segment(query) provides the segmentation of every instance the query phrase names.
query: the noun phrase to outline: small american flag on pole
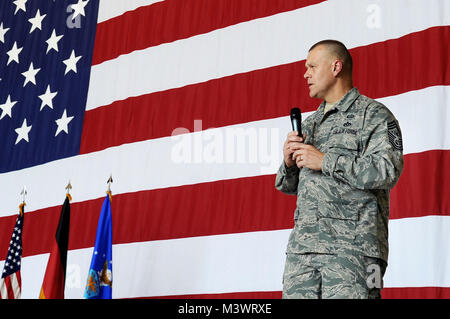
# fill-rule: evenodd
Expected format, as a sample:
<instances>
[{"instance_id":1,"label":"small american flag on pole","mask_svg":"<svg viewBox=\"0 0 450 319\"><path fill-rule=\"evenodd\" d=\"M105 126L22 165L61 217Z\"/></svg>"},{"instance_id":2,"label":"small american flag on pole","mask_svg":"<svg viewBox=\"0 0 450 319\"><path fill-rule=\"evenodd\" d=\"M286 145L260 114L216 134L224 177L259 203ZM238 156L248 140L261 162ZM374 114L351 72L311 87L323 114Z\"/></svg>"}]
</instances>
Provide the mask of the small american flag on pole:
<instances>
[{"instance_id":1,"label":"small american flag on pole","mask_svg":"<svg viewBox=\"0 0 450 319\"><path fill-rule=\"evenodd\" d=\"M20 204L20 212L16 220L11 239L0 282L0 295L1 299L19 299L21 295L21 277L20 272L22 252L22 233L24 217L24 204Z\"/></svg>"}]
</instances>

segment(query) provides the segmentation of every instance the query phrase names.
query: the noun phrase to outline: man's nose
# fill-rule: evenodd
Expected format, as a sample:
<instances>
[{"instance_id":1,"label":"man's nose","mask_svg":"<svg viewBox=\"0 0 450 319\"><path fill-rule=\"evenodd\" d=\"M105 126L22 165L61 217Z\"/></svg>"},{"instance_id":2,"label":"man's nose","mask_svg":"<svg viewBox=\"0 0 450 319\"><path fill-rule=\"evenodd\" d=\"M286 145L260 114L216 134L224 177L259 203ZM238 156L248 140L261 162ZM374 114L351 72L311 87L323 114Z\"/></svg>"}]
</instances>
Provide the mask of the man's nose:
<instances>
[{"instance_id":1,"label":"man's nose","mask_svg":"<svg viewBox=\"0 0 450 319\"><path fill-rule=\"evenodd\" d=\"M304 78L306 79L310 78L310 73L309 75L308 69L304 74Z\"/></svg>"}]
</instances>

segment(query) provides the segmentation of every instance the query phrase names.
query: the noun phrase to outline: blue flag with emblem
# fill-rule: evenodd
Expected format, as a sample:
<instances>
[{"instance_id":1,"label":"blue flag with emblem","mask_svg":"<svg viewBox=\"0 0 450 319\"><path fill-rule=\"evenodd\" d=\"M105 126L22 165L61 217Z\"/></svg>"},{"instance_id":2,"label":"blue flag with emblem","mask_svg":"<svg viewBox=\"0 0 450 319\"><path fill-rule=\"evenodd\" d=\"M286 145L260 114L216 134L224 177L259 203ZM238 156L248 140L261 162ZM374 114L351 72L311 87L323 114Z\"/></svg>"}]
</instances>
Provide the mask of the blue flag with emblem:
<instances>
[{"instance_id":1,"label":"blue flag with emblem","mask_svg":"<svg viewBox=\"0 0 450 319\"><path fill-rule=\"evenodd\" d=\"M112 229L111 206L111 193L108 193L103 203L99 219L94 249L85 290L84 297L87 299L112 299Z\"/></svg>"}]
</instances>

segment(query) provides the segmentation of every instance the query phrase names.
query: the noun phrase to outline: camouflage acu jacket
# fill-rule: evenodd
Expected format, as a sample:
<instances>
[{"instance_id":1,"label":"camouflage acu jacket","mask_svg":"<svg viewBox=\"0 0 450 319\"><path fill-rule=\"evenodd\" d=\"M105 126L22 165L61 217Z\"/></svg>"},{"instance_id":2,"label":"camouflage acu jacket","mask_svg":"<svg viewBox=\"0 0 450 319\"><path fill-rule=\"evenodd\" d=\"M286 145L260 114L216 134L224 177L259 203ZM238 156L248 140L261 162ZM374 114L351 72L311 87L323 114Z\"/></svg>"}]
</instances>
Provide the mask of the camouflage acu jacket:
<instances>
[{"instance_id":1,"label":"camouflage acu jacket","mask_svg":"<svg viewBox=\"0 0 450 319\"><path fill-rule=\"evenodd\" d=\"M276 175L275 187L284 193L297 195L297 205L294 215L295 224L288 241L287 253L336 253L343 252L381 258L387 262L388 254L388 235L389 201L390 190L397 182L403 169L403 157L401 132L397 121L392 113L381 103L360 94L357 88L353 88L328 112L324 115L324 102L317 111L302 122L303 131L307 136L305 143L313 145L325 155L322 164L322 171L316 171L306 168L299 169L295 166L288 168L283 162Z\"/></svg>"}]
</instances>

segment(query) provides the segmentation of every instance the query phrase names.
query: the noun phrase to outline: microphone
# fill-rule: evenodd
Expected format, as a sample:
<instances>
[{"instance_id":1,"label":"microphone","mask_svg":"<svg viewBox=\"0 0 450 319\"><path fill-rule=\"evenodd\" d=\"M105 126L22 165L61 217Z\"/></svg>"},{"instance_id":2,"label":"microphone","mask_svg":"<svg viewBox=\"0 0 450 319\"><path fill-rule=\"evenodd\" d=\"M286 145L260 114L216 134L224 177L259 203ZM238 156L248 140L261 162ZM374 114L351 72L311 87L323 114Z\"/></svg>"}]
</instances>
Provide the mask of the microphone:
<instances>
[{"instance_id":1,"label":"microphone","mask_svg":"<svg viewBox=\"0 0 450 319\"><path fill-rule=\"evenodd\" d=\"M301 122L301 112L299 108L292 108L290 112L290 117L293 131L297 131L299 137L302 137Z\"/></svg>"}]
</instances>

